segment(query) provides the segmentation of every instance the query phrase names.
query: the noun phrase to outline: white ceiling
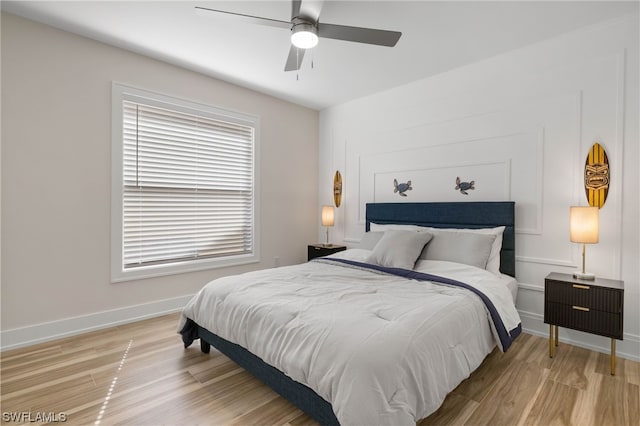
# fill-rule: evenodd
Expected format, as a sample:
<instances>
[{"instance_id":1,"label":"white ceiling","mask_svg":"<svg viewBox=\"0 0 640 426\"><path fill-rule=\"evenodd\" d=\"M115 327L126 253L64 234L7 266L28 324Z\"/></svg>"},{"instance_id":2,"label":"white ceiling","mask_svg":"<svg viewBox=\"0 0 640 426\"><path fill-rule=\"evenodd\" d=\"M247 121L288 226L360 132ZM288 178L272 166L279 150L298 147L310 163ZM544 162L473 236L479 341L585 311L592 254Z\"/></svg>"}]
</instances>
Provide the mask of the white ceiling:
<instances>
[{"instance_id":1,"label":"white ceiling","mask_svg":"<svg viewBox=\"0 0 640 426\"><path fill-rule=\"evenodd\" d=\"M325 1L320 16L320 22L402 31L403 35L395 47L389 48L321 38L319 45L306 55L301 70L297 72L283 72L289 48L289 30L236 22L195 13L194 5L290 21L290 1L201 1L2 1L2 10L168 62L318 110L434 75L601 21L632 12L638 14L638 1L617 2L539 1L467 1Z\"/></svg>"}]
</instances>

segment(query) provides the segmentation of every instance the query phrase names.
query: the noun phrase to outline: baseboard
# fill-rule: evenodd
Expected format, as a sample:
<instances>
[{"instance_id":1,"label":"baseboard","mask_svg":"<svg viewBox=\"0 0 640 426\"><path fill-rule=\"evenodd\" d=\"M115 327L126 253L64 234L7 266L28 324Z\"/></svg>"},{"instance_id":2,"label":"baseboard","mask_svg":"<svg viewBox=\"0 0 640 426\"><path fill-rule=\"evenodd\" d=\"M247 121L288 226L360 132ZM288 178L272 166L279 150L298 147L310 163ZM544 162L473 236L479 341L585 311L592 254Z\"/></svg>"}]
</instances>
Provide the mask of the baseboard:
<instances>
[{"instance_id":1,"label":"baseboard","mask_svg":"<svg viewBox=\"0 0 640 426\"><path fill-rule=\"evenodd\" d=\"M0 351L4 351L32 345L61 338L124 324L155 317L179 311L185 306L192 297L192 295L161 300L148 303L74 317L8 330L0 331Z\"/></svg>"},{"instance_id":2,"label":"baseboard","mask_svg":"<svg viewBox=\"0 0 640 426\"><path fill-rule=\"evenodd\" d=\"M49 322L0 332L0 351L15 349L57 339L159 316L179 311L193 296L188 295L175 298L106 311ZM573 330L561 329L559 341L606 354L610 351L610 340L604 337L592 335ZM522 323L522 328L525 333L544 337L548 337L548 325L544 323L542 315L535 313L518 310ZM624 340L617 342L617 356L635 361L640 361L640 336L624 333Z\"/></svg>"},{"instance_id":3,"label":"baseboard","mask_svg":"<svg viewBox=\"0 0 640 426\"><path fill-rule=\"evenodd\" d=\"M593 335L588 333L567 329L559 327L559 341L587 349L607 354L610 354L610 339L606 337ZM544 319L543 315L526 311L518 310L522 323L523 332L530 334L548 338L549 334L549 325L544 323ZM624 333L623 340L616 342L616 356L635 361L640 361L640 336L629 333Z\"/></svg>"}]
</instances>

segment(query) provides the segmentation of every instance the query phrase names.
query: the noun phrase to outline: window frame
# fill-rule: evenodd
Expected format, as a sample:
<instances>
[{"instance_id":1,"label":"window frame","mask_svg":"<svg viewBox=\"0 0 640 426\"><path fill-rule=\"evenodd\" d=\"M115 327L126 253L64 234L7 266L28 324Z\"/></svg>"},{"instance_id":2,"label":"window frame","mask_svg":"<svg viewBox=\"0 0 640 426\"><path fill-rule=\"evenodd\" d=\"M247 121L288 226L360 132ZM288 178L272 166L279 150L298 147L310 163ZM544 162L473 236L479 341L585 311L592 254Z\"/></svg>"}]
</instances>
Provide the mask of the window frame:
<instances>
[{"instance_id":1,"label":"window frame","mask_svg":"<svg viewBox=\"0 0 640 426\"><path fill-rule=\"evenodd\" d=\"M112 82L112 111L111 220L111 283L192 272L209 269L256 263L260 261L260 204L259 154L260 138L260 116L233 111L134 87L119 83ZM124 268L123 226L124 192L124 167L123 104L125 100L144 103L190 114L195 114L233 123L253 127L254 131L253 152L253 195L252 236L253 248L252 253L181 261L142 266L133 268Z\"/></svg>"}]
</instances>

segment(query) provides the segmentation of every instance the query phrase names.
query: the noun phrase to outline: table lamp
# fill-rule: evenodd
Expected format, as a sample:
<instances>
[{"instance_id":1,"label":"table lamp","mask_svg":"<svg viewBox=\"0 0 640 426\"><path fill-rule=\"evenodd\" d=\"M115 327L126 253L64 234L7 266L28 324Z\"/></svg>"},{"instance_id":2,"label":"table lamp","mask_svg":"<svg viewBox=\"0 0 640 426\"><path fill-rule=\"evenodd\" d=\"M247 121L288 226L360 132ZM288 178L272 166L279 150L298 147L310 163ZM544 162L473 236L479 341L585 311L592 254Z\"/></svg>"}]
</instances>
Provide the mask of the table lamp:
<instances>
[{"instance_id":1,"label":"table lamp","mask_svg":"<svg viewBox=\"0 0 640 426\"><path fill-rule=\"evenodd\" d=\"M327 205L322 206L322 212L321 216L322 226L326 226L326 242L325 247L330 247L331 245L329 242L329 227L334 226L334 210L333 206Z\"/></svg>"},{"instance_id":2,"label":"table lamp","mask_svg":"<svg viewBox=\"0 0 640 426\"><path fill-rule=\"evenodd\" d=\"M574 272L573 277L578 279L587 280L594 280L596 276L592 273L585 272L585 244L591 244L598 243L599 239L599 207L577 206L572 206L570 209L570 238L572 242L582 243L582 270Z\"/></svg>"}]
</instances>

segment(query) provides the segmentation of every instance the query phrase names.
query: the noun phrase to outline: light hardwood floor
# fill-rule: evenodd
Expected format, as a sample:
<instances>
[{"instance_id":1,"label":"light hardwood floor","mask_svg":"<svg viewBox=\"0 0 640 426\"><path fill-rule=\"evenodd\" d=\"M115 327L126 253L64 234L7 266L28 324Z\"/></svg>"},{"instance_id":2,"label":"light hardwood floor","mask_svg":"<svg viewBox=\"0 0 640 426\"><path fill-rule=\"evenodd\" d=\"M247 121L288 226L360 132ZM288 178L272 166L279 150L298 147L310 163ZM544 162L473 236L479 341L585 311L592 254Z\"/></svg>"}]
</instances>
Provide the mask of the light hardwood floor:
<instances>
[{"instance_id":1,"label":"light hardwood floor","mask_svg":"<svg viewBox=\"0 0 640 426\"><path fill-rule=\"evenodd\" d=\"M66 424L135 425L310 425L316 423L213 348L209 355L201 354L198 343L185 350L176 331L178 315L174 314L69 338L1 353L1 386L2 422L37 424L39 419L66 420ZM617 376L609 375L609 356L561 343L554 359L548 359L547 339L522 334L506 354L494 351L475 372L449 395L439 410L418 424L423 425L640 425L640 363L618 358Z\"/></svg>"}]
</instances>

